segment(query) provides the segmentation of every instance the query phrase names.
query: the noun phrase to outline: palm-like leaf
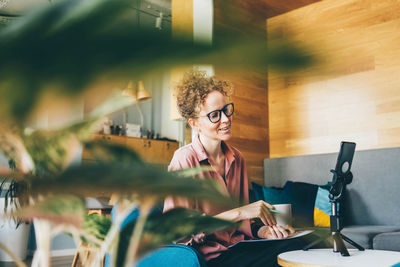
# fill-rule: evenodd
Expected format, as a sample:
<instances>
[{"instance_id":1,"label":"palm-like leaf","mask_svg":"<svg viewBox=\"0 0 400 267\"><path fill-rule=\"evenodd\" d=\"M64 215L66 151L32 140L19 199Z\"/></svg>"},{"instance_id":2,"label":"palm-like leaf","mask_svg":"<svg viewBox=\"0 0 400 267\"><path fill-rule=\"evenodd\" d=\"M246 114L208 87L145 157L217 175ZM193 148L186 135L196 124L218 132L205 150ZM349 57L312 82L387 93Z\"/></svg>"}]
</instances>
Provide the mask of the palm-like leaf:
<instances>
[{"instance_id":1,"label":"palm-like leaf","mask_svg":"<svg viewBox=\"0 0 400 267\"><path fill-rule=\"evenodd\" d=\"M90 236L100 241L104 241L105 238L111 226L111 220L105 216L97 214L98 213L93 213L86 216L83 225L83 229L82 229L85 234ZM93 244L87 237L83 236L82 237L82 241L91 245L98 246L97 244Z\"/></svg>"},{"instance_id":2,"label":"palm-like leaf","mask_svg":"<svg viewBox=\"0 0 400 267\"><path fill-rule=\"evenodd\" d=\"M119 79L127 77L137 77L164 67L170 67L175 64L185 64L204 63L240 67L261 66L265 68L268 58L281 65L303 67L309 57L304 55L301 51L292 45L282 51L291 51L290 56L286 53L276 53L282 46L271 46L274 50L268 50L264 39L250 38L237 38L237 36L227 36L211 47L203 45L195 45L190 41L172 39L169 33L157 31L153 28L138 27L133 20L123 19L129 16L131 0L92 0L88 1L68 0L51 6L51 7L23 17L16 23L0 31L0 56L2 60L0 67L0 94L8 101L2 101L0 112L20 121L23 121L35 105L44 90L56 90L63 93L78 93L100 78Z\"/></svg>"},{"instance_id":3,"label":"palm-like leaf","mask_svg":"<svg viewBox=\"0 0 400 267\"><path fill-rule=\"evenodd\" d=\"M209 166L205 166L201 167L195 167L186 169L182 169L171 171L175 174L179 176L185 177L196 176L204 172L211 171L213 170L213 168Z\"/></svg>"},{"instance_id":4,"label":"palm-like leaf","mask_svg":"<svg viewBox=\"0 0 400 267\"><path fill-rule=\"evenodd\" d=\"M67 166L72 156L79 148L79 143L73 131L64 129L62 130L38 130L29 135L24 136L24 143L30 155L35 155L32 158L35 164L35 173L38 175L42 175L46 173L54 174L59 173Z\"/></svg>"},{"instance_id":5,"label":"palm-like leaf","mask_svg":"<svg viewBox=\"0 0 400 267\"><path fill-rule=\"evenodd\" d=\"M100 162L107 163L114 162L117 164L123 164L128 166L134 162L139 163L143 161L138 154L133 150L125 146L117 144L108 143L104 141L88 141L84 142L85 150L89 153L95 158L96 162Z\"/></svg>"},{"instance_id":6,"label":"palm-like leaf","mask_svg":"<svg viewBox=\"0 0 400 267\"><path fill-rule=\"evenodd\" d=\"M69 195L58 195L54 196L50 196L41 201L40 201L33 205L24 207L20 209L13 214L8 215L15 215L21 218L28 220L34 219L39 219L49 221L56 224L61 224L72 225L79 228L83 225L84 217L86 212L85 208L84 203L81 199L75 196Z\"/></svg>"},{"instance_id":7,"label":"palm-like leaf","mask_svg":"<svg viewBox=\"0 0 400 267\"><path fill-rule=\"evenodd\" d=\"M25 136L22 130L29 115L38 105L43 95L74 95L79 94L100 80L116 81L137 78L161 68L169 68L178 64L209 64L242 67L264 67L267 62L278 67L302 67L311 59L295 47L289 44L275 46L270 44L268 50L264 39L227 36L218 40L213 46L195 45L190 41L174 39L167 33L144 27L138 28L134 20L125 19L129 16L131 0L68 0L37 11L20 18L17 22L0 30L0 114L6 134L0 135L0 146L10 158L15 159L22 182L26 182L32 195L46 198L35 205L21 209L19 215L25 218L34 218L55 223L70 224L78 227L82 225L84 212L83 201L71 195L96 196L98 192L109 193L119 192L128 195L135 194L140 199L162 199L170 195L199 199L230 206L236 205L217 184L210 180L191 178L199 170L168 173L143 163L134 152L120 147L90 142L86 146L99 158L99 164L72 167L65 170L73 151L81 142L86 141L90 131L101 116L130 104L129 100L118 97L93 112L86 120L55 130L37 131ZM143 253L161 243L169 242L174 239L202 231L213 231L229 224L183 210L171 212L147 224L139 252ZM107 227L107 221L92 220L92 225ZM50 226L46 221L38 232L46 234ZM105 232L91 232L101 240ZM9 131L9 125L17 125L16 131ZM43 245L48 239L39 235ZM164 221L160 225L157 220Z\"/></svg>"},{"instance_id":8,"label":"palm-like leaf","mask_svg":"<svg viewBox=\"0 0 400 267\"><path fill-rule=\"evenodd\" d=\"M143 235L142 244L139 252L142 254L157 247L161 244L168 244L175 240L179 240L201 232L208 233L213 233L219 230L238 226L238 223L219 219L210 216L206 216L197 211L180 208L171 210L163 214L161 214L149 218L146 224Z\"/></svg>"},{"instance_id":9,"label":"palm-like leaf","mask_svg":"<svg viewBox=\"0 0 400 267\"><path fill-rule=\"evenodd\" d=\"M117 162L85 165L72 167L61 174L57 176L46 176L39 178L32 178L31 187L32 192L41 193L64 193L77 194L87 196L96 196L100 192L112 194L117 192L125 194L130 194L134 193L142 197L151 196L162 199L170 195L201 199L207 199L213 203L231 207L237 203L226 194L218 184L211 180L207 179L194 179L190 177L183 178L182 176L169 172L164 171L153 166L140 162L131 161L129 164L121 164Z\"/></svg>"},{"instance_id":10,"label":"palm-like leaf","mask_svg":"<svg viewBox=\"0 0 400 267\"><path fill-rule=\"evenodd\" d=\"M140 256L163 245L170 244L174 241L182 239L201 232L208 233L212 233L219 230L238 226L238 224L228 221L222 220L209 216L205 216L196 211L181 208L177 208L169 211L163 214L151 215L146 222L138 252ZM121 266L123 260L125 256L126 249L135 224L135 222L132 222L125 227L121 233L118 252L117 266Z\"/></svg>"},{"instance_id":11,"label":"palm-like leaf","mask_svg":"<svg viewBox=\"0 0 400 267\"><path fill-rule=\"evenodd\" d=\"M37 130L30 134L23 135L23 141L29 155L34 155L32 158L35 165L35 173L39 175L48 174L58 174L68 166L73 156L80 147L80 143L90 139L90 135L98 125L102 116L109 114L132 104L135 100L130 97L120 95L116 95L107 100L93 111L85 120L81 120L61 128L53 130ZM109 151L111 156L121 153L121 151ZM107 145L103 145L104 150Z\"/></svg>"}]
</instances>

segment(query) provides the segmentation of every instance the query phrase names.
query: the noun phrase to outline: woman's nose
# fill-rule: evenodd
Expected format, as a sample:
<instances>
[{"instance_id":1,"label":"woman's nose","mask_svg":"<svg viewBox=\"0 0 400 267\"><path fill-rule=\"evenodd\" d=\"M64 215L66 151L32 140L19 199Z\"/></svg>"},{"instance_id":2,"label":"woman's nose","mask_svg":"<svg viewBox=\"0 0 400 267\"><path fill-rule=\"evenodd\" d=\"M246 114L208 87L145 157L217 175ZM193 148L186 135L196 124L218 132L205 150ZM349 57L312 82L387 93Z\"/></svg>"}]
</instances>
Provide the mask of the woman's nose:
<instances>
[{"instance_id":1,"label":"woman's nose","mask_svg":"<svg viewBox=\"0 0 400 267\"><path fill-rule=\"evenodd\" d=\"M225 114L224 112L221 112L221 122L225 122L229 121L229 119Z\"/></svg>"}]
</instances>

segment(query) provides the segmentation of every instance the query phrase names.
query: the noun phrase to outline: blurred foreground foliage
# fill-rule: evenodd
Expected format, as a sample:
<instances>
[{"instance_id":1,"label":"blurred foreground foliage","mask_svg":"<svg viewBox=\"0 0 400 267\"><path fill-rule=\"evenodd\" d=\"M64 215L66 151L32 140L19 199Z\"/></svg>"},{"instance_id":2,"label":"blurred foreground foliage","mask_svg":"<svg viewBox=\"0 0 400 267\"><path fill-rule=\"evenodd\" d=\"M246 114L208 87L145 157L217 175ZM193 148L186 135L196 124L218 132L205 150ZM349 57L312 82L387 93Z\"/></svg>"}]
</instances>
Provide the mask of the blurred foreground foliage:
<instances>
[{"instance_id":1,"label":"blurred foreground foliage","mask_svg":"<svg viewBox=\"0 0 400 267\"><path fill-rule=\"evenodd\" d=\"M2 119L0 126L0 149L15 165L15 171L0 168L0 175L8 177L20 184L23 191L13 192L27 204L13 214L4 214L34 221L38 249L34 255L33 266L48 266L50 253L48 244L53 236L61 231L71 233L78 245L82 240L99 249L93 260L87 260L86 266L98 266L107 251L118 256L118 240L123 219L134 209L140 209L141 214L129 236L125 266L130 266L143 254L157 247L199 232L213 232L222 228L237 226L233 223L201 215L194 211L180 209L147 219L152 207L169 195L209 201L224 208L234 207L239 203L230 197L212 180L192 178L205 170L196 169L173 172L167 172L143 162L135 152L122 146L90 141L90 133L96 129L104 116L133 104L135 100L117 93L85 118L55 129L25 129L33 113L43 106L44 98L55 107L66 99L80 96L100 82L139 79L156 71L168 69L174 66L192 64L211 64L226 68L266 68L266 64L285 71L301 68L313 61L306 53L291 43L266 43L265 39L254 36L239 37L228 34L211 45L196 44L183 38L173 38L167 33L145 26L138 27L133 21L128 19L130 7L136 1L126 0L68 0L55 3L28 13L6 27L0 29L0 115ZM85 197L97 196L99 192L116 195L119 205L118 213L112 224L107 218L96 215L85 215ZM97 159L96 163L87 165L71 165L74 156L83 144Z\"/></svg>"}]
</instances>

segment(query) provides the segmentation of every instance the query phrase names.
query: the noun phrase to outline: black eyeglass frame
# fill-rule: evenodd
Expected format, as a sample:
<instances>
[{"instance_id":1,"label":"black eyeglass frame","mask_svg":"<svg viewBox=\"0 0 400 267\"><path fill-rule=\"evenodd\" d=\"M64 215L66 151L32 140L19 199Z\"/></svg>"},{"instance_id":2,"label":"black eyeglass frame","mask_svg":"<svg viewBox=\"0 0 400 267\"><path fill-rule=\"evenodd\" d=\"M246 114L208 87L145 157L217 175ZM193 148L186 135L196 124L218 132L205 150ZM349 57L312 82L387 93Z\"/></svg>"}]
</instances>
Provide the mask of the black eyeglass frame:
<instances>
[{"instance_id":1,"label":"black eyeglass frame","mask_svg":"<svg viewBox=\"0 0 400 267\"><path fill-rule=\"evenodd\" d=\"M227 104L221 109L219 110L214 110L210 112L204 116L198 116L201 117L208 117L211 123L217 123L221 120L222 116L222 111L227 117L231 117L233 115L234 111L234 103L232 102ZM210 116L213 113L218 111L219 113L219 118L217 121L213 122ZM229 105L233 106L232 107L232 113L230 115L226 114L226 110Z\"/></svg>"}]
</instances>

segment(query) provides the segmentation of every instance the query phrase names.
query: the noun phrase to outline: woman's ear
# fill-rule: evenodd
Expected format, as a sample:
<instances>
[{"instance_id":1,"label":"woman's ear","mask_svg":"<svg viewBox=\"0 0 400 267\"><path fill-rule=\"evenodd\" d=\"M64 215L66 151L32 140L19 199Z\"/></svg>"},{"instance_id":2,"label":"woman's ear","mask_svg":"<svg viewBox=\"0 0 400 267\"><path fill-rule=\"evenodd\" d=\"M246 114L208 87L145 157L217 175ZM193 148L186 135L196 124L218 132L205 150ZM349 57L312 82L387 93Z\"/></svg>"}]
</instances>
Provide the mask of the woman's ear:
<instances>
[{"instance_id":1,"label":"woman's ear","mask_svg":"<svg viewBox=\"0 0 400 267\"><path fill-rule=\"evenodd\" d=\"M199 126L198 128L198 123L197 119L193 118L189 118L188 121L188 122L192 129L198 132L199 132L198 130Z\"/></svg>"}]
</instances>

